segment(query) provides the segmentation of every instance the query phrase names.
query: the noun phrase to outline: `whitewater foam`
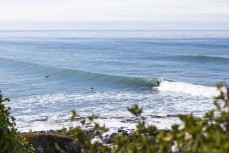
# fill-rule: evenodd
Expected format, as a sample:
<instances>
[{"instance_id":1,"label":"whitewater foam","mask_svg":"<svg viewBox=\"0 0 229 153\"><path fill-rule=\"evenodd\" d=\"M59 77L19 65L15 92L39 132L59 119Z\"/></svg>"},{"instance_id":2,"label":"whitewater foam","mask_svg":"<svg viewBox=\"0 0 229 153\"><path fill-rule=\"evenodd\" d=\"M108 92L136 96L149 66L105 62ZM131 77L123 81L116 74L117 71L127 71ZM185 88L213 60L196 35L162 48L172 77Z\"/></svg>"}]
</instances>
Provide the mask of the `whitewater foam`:
<instances>
[{"instance_id":1,"label":"whitewater foam","mask_svg":"<svg viewBox=\"0 0 229 153\"><path fill-rule=\"evenodd\" d=\"M182 82L171 82L163 80L164 81L161 81L160 85L157 89L160 91L165 92L173 92L177 93L190 95L195 96L208 97L212 98L218 95L218 93L219 93L215 87L208 87L200 85L196 85L188 83Z\"/></svg>"},{"instance_id":2,"label":"whitewater foam","mask_svg":"<svg viewBox=\"0 0 229 153\"><path fill-rule=\"evenodd\" d=\"M54 121L50 120L44 121L39 121L39 120L31 122L20 121L16 122L21 126L17 126L18 130L21 132L27 132L31 130L34 131L40 131L45 130L43 131L54 130L59 130L63 128L63 127L67 128L79 126L81 125L79 121L80 119L75 120L77 121L70 122L69 119L71 117L67 116L69 117L64 120L61 120L61 122L56 120ZM131 130L136 129L137 122L129 122L125 120L131 120L135 118L131 117L127 117L118 118L108 117L106 118L99 118L95 119L95 122L99 123L100 125L104 125L109 129L109 133L115 132L116 130L120 128L128 130ZM154 125L159 129L170 129L173 124L179 124L181 123L177 117L160 118L156 118L146 117L145 120L147 125Z\"/></svg>"},{"instance_id":3,"label":"whitewater foam","mask_svg":"<svg viewBox=\"0 0 229 153\"><path fill-rule=\"evenodd\" d=\"M77 93L59 93L29 96L13 99L11 100L15 102L9 104L12 108L12 115L16 117L19 131L27 131L31 130L37 131L41 130L58 129L62 128L63 126L68 127L76 123L69 123L69 119L71 115L71 110L75 109L82 117L85 117L92 114L98 115L101 119L101 123L111 124L107 127L117 127L118 125L112 123L119 122L119 126L124 126L119 120L123 118L131 117L131 115L127 110L127 108L136 103L144 109L143 115L149 117L152 115L162 116L171 115L176 115L179 113L184 114L192 112L192 113L202 117L204 110L212 109L209 105L211 101L209 97L201 97L189 96L171 91L172 88L170 86L170 92L162 91L162 90L165 85L170 83L179 86L174 82L162 81L158 90L152 91L146 91L142 94L128 91L124 92L99 92ZM163 118L156 118L152 120L152 124L162 128L168 128L168 121ZM114 121L110 122L107 118L113 118ZM130 126L129 123L125 123L126 127ZM175 122L172 120L169 125ZM207 87L203 87L203 89L208 89ZM194 106L198 105L198 107Z\"/></svg>"}]
</instances>

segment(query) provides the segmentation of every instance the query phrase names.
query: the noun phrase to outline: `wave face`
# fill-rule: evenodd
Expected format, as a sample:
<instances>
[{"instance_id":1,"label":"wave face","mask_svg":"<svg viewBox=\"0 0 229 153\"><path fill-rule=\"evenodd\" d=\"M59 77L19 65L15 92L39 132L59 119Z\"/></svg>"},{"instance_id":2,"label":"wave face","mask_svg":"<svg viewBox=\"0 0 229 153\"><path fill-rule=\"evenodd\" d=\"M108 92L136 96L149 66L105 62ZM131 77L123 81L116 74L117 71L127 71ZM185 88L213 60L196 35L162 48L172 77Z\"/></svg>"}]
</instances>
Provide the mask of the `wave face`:
<instances>
[{"instance_id":1,"label":"wave face","mask_svg":"<svg viewBox=\"0 0 229 153\"><path fill-rule=\"evenodd\" d=\"M10 67L14 67L14 68L23 70L24 71L28 71L28 73L41 73L45 75L46 73L47 78L56 79L63 78L61 79L66 79L70 78L74 81L96 82L97 83L110 85L108 84L114 84L129 87L142 87L146 89L156 89L160 91L175 92L175 93L186 94L194 96L212 97L217 96L218 92L216 91L215 87L208 87L201 85L196 85L188 83L182 82L176 82L167 80L160 78L143 78L137 77L119 76L102 74L98 73L86 72L72 69L60 68L50 67L28 62L12 60L13 59L8 59L0 58L0 63L2 62L9 66L9 62L10 63Z\"/></svg>"},{"instance_id":2,"label":"wave face","mask_svg":"<svg viewBox=\"0 0 229 153\"><path fill-rule=\"evenodd\" d=\"M127 86L131 87L144 87L149 88L156 87L158 86L158 82L160 82L160 79L154 78L145 78L135 77L121 76L102 74L98 73L88 72L71 69L63 68L59 68L47 66L42 65L29 62L21 61L19 61L11 59L0 58L0 63L2 63L2 65L15 68L31 74L33 73L38 74L43 74L44 77L52 79L68 79L70 78L74 80L72 81L86 81L95 82L103 84L114 84Z\"/></svg>"},{"instance_id":3,"label":"wave face","mask_svg":"<svg viewBox=\"0 0 229 153\"><path fill-rule=\"evenodd\" d=\"M10 97L13 102L8 104L12 107L12 115L16 117L18 128L22 131L37 130L41 130L49 128L62 128L63 126L72 124L66 121L69 117L69 112L74 109L85 116L93 114L112 119L115 117L120 118L130 116L126 108L132 105L137 104L144 108L144 115L152 119L151 116L175 116L178 114L183 114L192 113L197 116L201 116L207 111L212 108L213 98L217 93L214 86L219 82L229 84L229 31L7 31L4 32L0 31L0 89L6 97ZM161 120L157 120L153 123L161 123ZM167 121L173 124L173 120ZM163 127L168 126L166 122Z\"/></svg>"}]
</instances>

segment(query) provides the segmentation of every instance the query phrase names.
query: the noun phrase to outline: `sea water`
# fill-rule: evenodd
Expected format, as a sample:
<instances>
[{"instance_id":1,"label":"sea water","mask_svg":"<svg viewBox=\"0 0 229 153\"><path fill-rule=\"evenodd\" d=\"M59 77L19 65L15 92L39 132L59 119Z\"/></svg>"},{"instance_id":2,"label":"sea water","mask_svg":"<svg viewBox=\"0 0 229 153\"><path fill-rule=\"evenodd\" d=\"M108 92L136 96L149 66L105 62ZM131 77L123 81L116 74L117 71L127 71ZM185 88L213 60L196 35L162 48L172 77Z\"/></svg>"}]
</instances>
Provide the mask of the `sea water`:
<instances>
[{"instance_id":1,"label":"sea water","mask_svg":"<svg viewBox=\"0 0 229 153\"><path fill-rule=\"evenodd\" d=\"M12 101L6 105L12 106L12 114L16 119L17 126L19 131L40 130L59 129L63 127L68 127L72 125L69 120L71 110L75 110L82 116L87 116L93 114L99 116L100 123L106 123L108 127L117 127L124 126L124 119L132 116L126 108L136 104L143 108L143 115L147 117L150 122L161 128L169 128L173 123L180 123L175 116L178 114L184 114L191 113L197 116L202 116L208 110L213 108L213 99L218 93L215 87L218 82L229 83L229 31L0 31L0 88L5 97L10 97Z\"/></svg>"}]
</instances>

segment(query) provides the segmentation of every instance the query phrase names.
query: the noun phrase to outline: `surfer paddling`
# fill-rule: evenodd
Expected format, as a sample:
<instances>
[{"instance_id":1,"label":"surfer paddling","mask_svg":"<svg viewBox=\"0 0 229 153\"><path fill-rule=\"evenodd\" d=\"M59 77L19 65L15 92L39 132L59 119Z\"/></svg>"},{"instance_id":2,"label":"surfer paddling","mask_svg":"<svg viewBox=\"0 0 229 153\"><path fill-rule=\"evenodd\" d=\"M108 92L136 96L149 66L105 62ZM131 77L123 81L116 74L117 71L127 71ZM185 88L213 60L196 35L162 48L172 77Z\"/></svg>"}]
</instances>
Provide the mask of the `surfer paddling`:
<instances>
[{"instance_id":1,"label":"surfer paddling","mask_svg":"<svg viewBox=\"0 0 229 153\"><path fill-rule=\"evenodd\" d=\"M46 75L45 78L49 78L55 75Z\"/></svg>"}]
</instances>

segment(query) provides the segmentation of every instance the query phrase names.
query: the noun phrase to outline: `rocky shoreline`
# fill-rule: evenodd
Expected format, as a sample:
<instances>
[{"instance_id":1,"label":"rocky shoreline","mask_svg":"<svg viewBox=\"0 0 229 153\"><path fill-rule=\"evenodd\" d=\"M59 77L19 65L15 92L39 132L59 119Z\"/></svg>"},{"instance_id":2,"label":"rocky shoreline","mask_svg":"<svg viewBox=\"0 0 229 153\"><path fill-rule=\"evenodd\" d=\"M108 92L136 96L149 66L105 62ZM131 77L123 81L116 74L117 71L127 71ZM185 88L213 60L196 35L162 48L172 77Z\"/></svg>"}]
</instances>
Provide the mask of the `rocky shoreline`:
<instances>
[{"instance_id":1,"label":"rocky shoreline","mask_svg":"<svg viewBox=\"0 0 229 153\"><path fill-rule=\"evenodd\" d=\"M36 153L57 152L76 153L80 152L81 148L82 147L80 143L74 140L74 138L70 135L66 133L61 130L46 130L48 131L43 130L43 131L21 132L21 136L26 138L29 143L33 145L36 151L35 150ZM132 138L133 140L132 135L135 130L134 128L130 127L117 127L109 130L109 132L106 132L102 134L98 130L94 130L92 125L88 125L83 131L90 135L94 137L99 136L103 136L98 140L94 140L105 145L112 147L114 141L118 135L122 135L127 137L131 140ZM115 117L111 118L103 117L98 117L97 119L103 120L114 119L119 119L121 124L122 123L132 124L136 125L138 122L139 124L139 119L135 117ZM149 119L166 118L172 118L177 117L177 115L173 115L159 116L152 115L147 117L151 118ZM170 131L167 129L156 130L152 135L153 137L155 136L161 131L166 132ZM78 122L87 118L84 117L75 117L74 122ZM146 118L142 118L143 121Z\"/></svg>"},{"instance_id":2,"label":"rocky shoreline","mask_svg":"<svg viewBox=\"0 0 229 153\"><path fill-rule=\"evenodd\" d=\"M35 149L35 153L57 152L58 153L66 152L67 153L79 153L82 147L82 146L79 142L75 141L72 137L67 135L60 130L51 130L47 131L43 131L27 132L21 133L22 137L26 138L29 143L32 144ZM121 134L121 135L126 136L131 140L132 138L132 134L135 130L129 130L129 131L122 128L120 128L115 131L111 133L103 135L101 141L102 139L102 144L112 147L112 145L116 137ZM87 129L84 131L94 136L99 135L99 131L97 131L93 129ZM168 132L170 130L156 130L152 135L152 136L156 136L160 131Z\"/></svg>"}]
</instances>

